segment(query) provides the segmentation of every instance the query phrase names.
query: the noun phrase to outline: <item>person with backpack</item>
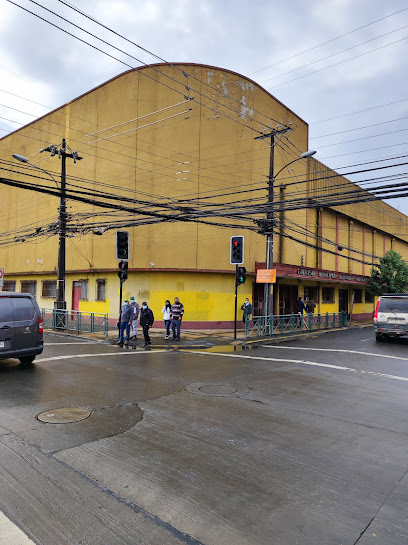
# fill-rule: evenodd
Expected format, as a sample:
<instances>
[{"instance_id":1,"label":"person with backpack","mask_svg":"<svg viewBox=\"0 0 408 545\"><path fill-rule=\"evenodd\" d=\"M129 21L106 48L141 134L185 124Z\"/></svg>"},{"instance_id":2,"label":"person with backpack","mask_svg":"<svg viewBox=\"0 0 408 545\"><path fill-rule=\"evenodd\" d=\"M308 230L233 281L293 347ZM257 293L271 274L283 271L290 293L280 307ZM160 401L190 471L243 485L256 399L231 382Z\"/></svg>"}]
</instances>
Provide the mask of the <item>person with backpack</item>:
<instances>
[{"instance_id":1,"label":"person with backpack","mask_svg":"<svg viewBox=\"0 0 408 545\"><path fill-rule=\"evenodd\" d=\"M310 299L306 304L306 313L309 314L313 314L315 309L316 305L313 300L314 299Z\"/></svg>"}]
</instances>

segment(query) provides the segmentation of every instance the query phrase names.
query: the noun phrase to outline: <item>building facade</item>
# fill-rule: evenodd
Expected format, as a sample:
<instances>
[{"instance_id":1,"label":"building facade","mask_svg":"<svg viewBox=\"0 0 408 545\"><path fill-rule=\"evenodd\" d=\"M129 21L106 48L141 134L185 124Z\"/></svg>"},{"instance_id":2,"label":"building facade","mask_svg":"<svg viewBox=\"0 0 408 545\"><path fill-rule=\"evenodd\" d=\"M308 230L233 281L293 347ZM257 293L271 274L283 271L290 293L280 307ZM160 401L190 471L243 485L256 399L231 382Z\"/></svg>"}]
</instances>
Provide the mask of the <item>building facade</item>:
<instances>
[{"instance_id":1,"label":"building facade","mask_svg":"<svg viewBox=\"0 0 408 545\"><path fill-rule=\"evenodd\" d=\"M51 175L58 181L61 166L57 155L37 152L64 139L84 159L67 163L68 221L66 244L66 302L69 309L106 313L115 320L119 310L119 283L115 244L115 231L129 230L130 244L128 280L123 284L123 297L134 295L139 302L148 301L158 320L164 301L178 296L185 306L185 327L229 327L233 326L235 269L230 263L230 236L245 235L246 282L237 289L240 304L247 297L253 300L255 313L264 313L264 285L256 283L256 270L265 267L265 236L253 229L263 216L268 198L267 186L271 149L268 141L255 138L282 123L291 129L284 142L274 147L275 172L282 171L275 181L274 267L278 271L273 300L274 314L294 312L297 297L313 298L319 312L352 311L355 317L371 317L375 303L365 287L372 265L392 247L408 260L408 236L407 217L381 201L338 205L335 200L342 192L362 190L315 159L295 160L308 149L308 124L257 84L237 73L210 66L186 64L159 64L128 71L1 139L2 179L37 183L54 190L54 195L3 184L0 205L0 267L5 268L5 289L32 292L41 307L52 308L55 300L58 245L58 198ZM234 215L234 221L209 215L220 207L234 211L252 209L253 221ZM124 209L100 208L98 202L108 202L106 194L119 196ZM44 171L13 162L12 153L27 157ZM293 210L280 204L294 201L303 198L305 206ZM92 202L76 201L74 194L92 198ZM201 216L188 216L199 204Z\"/></svg>"}]
</instances>

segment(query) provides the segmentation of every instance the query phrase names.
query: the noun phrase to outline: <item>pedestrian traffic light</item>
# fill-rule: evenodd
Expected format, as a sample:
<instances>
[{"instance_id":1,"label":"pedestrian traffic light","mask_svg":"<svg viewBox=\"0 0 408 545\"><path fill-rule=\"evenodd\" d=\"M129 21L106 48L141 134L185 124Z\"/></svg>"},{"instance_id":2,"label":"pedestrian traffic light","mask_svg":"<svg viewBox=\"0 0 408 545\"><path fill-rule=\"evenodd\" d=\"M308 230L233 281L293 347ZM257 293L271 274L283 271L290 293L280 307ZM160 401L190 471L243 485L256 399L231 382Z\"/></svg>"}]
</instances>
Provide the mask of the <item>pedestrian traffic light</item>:
<instances>
[{"instance_id":1,"label":"pedestrian traffic light","mask_svg":"<svg viewBox=\"0 0 408 545\"><path fill-rule=\"evenodd\" d=\"M116 255L117 259L124 260L129 260L129 233L126 231L116 231Z\"/></svg>"},{"instance_id":2,"label":"pedestrian traffic light","mask_svg":"<svg viewBox=\"0 0 408 545\"><path fill-rule=\"evenodd\" d=\"M244 267L238 267L236 273L236 284L239 285L245 283L246 279L246 268Z\"/></svg>"},{"instance_id":3,"label":"pedestrian traffic light","mask_svg":"<svg viewBox=\"0 0 408 545\"><path fill-rule=\"evenodd\" d=\"M118 277L119 277L121 282L123 283L128 277L128 262L126 261L120 261L118 265L119 269L118 273Z\"/></svg>"},{"instance_id":4,"label":"pedestrian traffic light","mask_svg":"<svg viewBox=\"0 0 408 545\"><path fill-rule=\"evenodd\" d=\"M230 253L230 264L242 264L244 261L244 236L231 236Z\"/></svg>"}]
</instances>

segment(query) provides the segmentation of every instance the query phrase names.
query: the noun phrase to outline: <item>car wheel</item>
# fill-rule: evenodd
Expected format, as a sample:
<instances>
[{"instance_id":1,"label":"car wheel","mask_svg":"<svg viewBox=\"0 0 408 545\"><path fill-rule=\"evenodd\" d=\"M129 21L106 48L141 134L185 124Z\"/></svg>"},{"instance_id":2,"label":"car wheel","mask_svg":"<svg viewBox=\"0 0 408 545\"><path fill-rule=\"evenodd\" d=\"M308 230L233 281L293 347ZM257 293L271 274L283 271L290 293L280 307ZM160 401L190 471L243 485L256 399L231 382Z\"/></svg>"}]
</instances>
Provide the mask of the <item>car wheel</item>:
<instances>
[{"instance_id":1,"label":"car wheel","mask_svg":"<svg viewBox=\"0 0 408 545\"><path fill-rule=\"evenodd\" d=\"M384 339L383 335L379 333L376 333L375 336L376 341L378 342L382 342Z\"/></svg>"},{"instance_id":2,"label":"car wheel","mask_svg":"<svg viewBox=\"0 0 408 545\"><path fill-rule=\"evenodd\" d=\"M28 366L32 364L35 358L35 356L22 356L24 357L20 357L19 360L22 366Z\"/></svg>"}]
</instances>

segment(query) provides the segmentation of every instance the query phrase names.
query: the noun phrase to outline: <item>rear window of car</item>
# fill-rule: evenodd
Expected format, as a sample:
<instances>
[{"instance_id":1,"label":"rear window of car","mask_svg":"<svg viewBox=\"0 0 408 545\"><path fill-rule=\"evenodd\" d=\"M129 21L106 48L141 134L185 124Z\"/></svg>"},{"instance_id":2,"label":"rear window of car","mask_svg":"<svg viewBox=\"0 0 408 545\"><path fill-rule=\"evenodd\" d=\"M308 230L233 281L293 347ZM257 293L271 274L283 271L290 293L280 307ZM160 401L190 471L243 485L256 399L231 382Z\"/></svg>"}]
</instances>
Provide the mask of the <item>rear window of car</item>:
<instances>
[{"instance_id":1,"label":"rear window of car","mask_svg":"<svg viewBox=\"0 0 408 545\"><path fill-rule=\"evenodd\" d=\"M14 321L28 321L34 319L35 315L35 309L32 300L28 298L13 298L14 314Z\"/></svg>"},{"instance_id":2,"label":"rear window of car","mask_svg":"<svg viewBox=\"0 0 408 545\"><path fill-rule=\"evenodd\" d=\"M385 312L404 313L408 313L408 297L395 297L390 298L380 298L379 312Z\"/></svg>"},{"instance_id":3,"label":"rear window of car","mask_svg":"<svg viewBox=\"0 0 408 545\"><path fill-rule=\"evenodd\" d=\"M10 297L0 297L0 321L1 323L5 322L9 323L10 322L14 322L14 315L13 310L12 301Z\"/></svg>"}]
</instances>

